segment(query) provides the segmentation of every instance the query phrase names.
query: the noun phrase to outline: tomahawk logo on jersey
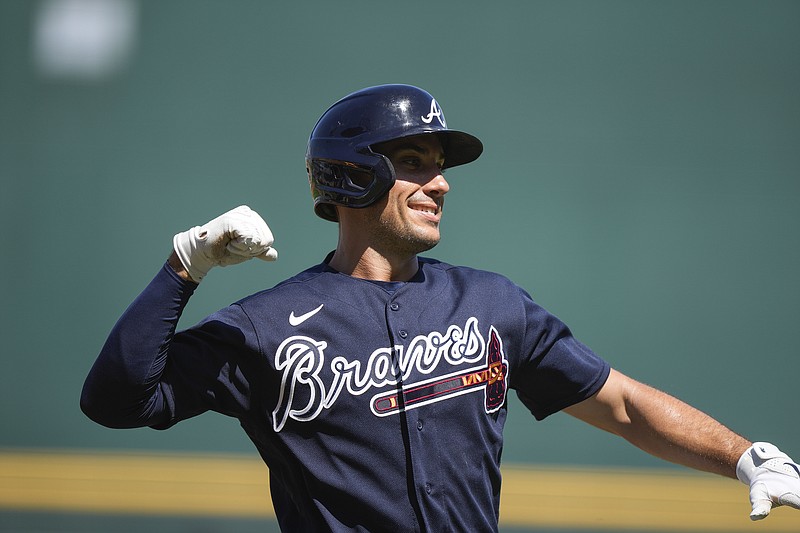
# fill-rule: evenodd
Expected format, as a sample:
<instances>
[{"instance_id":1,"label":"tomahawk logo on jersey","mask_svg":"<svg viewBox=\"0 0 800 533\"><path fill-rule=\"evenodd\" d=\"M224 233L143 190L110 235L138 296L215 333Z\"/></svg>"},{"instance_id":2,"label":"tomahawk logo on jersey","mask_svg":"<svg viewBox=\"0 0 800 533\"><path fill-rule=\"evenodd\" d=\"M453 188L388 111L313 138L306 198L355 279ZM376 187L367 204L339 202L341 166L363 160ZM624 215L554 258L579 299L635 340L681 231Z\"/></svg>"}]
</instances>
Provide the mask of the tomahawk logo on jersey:
<instances>
[{"instance_id":1,"label":"tomahawk logo on jersey","mask_svg":"<svg viewBox=\"0 0 800 533\"><path fill-rule=\"evenodd\" d=\"M507 387L508 363L503 352L502 342L496 328L490 326L488 344L479 331L477 318L471 316L462 327L451 325L445 333L435 332L415 337L407 347L397 346L373 351L364 364L358 359L349 360L346 356L335 356L329 365L333 378L327 385L322 376L328 342L316 340L305 336L292 336L281 343L275 356L275 367L282 375L278 404L273 413L273 426L276 432L280 432L289 418L301 422L313 421L323 410L333 406L343 391L356 397L376 388L391 388L374 396L369 404L375 416L386 416L470 393L484 391L486 413L493 413L504 404ZM438 374L433 378L414 383L405 382L415 372L423 375ZM457 370L442 375L439 369L444 364ZM403 390L397 392L400 382Z\"/></svg>"},{"instance_id":2,"label":"tomahawk logo on jersey","mask_svg":"<svg viewBox=\"0 0 800 533\"><path fill-rule=\"evenodd\" d=\"M485 409L487 414L494 412L502 406L505 399L508 364L502 351L502 344L495 328L490 327L490 341L486 350L486 363L482 367L474 368L425 381L416 384L403 386L402 397L396 391L377 395L371 401L372 412L379 416L395 414L401 409L411 409L464 394L483 390L485 394Z\"/></svg>"}]
</instances>

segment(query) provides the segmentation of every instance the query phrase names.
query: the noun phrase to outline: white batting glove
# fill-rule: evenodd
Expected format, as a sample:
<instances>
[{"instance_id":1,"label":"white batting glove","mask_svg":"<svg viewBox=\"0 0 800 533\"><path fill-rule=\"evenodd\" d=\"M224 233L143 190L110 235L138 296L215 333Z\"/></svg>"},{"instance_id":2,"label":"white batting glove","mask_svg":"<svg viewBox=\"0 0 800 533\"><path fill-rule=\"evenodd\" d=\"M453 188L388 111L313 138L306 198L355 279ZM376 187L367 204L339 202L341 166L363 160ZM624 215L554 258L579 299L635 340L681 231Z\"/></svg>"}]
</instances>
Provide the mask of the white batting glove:
<instances>
[{"instance_id":1,"label":"white batting glove","mask_svg":"<svg viewBox=\"0 0 800 533\"><path fill-rule=\"evenodd\" d=\"M756 442L741 456L737 464L736 472L738 479L750 487L750 500L752 505L751 520L761 520L769 514L773 506L786 505L800 510L800 466L774 445L763 442Z\"/></svg>"},{"instance_id":2,"label":"white batting glove","mask_svg":"<svg viewBox=\"0 0 800 533\"><path fill-rule=\"evenodd\" d=\"M174 249L184 267L194 281L199 283L212 267L234 265L256 257L266 261L277 260L277 252L272 246L274 239L271 231L263 219L254 211L243 205L221 215L202 226L197 226L174 236L173 241Z\"/></svg>"}]
</instances>

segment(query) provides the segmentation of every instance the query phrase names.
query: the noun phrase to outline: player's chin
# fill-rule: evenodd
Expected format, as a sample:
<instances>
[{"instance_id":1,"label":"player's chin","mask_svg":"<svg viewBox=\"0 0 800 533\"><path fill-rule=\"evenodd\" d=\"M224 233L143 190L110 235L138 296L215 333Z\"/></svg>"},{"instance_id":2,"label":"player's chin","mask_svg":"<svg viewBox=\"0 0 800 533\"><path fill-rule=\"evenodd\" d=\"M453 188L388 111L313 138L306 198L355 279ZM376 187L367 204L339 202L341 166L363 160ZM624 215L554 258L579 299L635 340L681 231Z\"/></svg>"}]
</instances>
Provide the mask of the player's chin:
<instances>
[{"instance_id":1,"label":"player's chin","mask_svg":"<svg viewBox=\"0 0 800 533\"><path fill-rule=\"evenodd\" d=\"M437 226L437 228L428 228L427 231L417 233L415 241L418 253L424 252L433 248L440 242L441 236Z\"/></svg>"},{"instance_id":2,"label":"player's chin","mask_svg":"<svg viewBox=\"0 0 800 533\"><path fill-rule=\"evenodd\" d=\"M438 221L431 221L407 220L403 230L398 232L399 240L398 244L402 242L401 246L405 248L407 252L416 253L420 253L429 250L438 244L441 238Z\"/></svg>"}]
</instances>

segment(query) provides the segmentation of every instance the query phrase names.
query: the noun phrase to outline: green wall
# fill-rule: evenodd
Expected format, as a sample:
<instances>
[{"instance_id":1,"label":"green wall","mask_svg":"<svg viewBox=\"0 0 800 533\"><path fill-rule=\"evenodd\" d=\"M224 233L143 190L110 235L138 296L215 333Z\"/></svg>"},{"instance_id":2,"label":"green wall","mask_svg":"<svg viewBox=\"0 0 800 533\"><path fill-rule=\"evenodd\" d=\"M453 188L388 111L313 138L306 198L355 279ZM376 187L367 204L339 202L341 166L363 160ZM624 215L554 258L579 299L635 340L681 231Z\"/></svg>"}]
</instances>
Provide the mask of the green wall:
<instances>
[{"instance_id":1,"label":"green wall","mask_svg":"<svg viewBox=\"0 0 800 533\"><path fill-rule=\"evenodd\" d=\"M253 451L234 421L207 414L164 433L147 430L111 431L93 424L78 411L81 383L113 322L157 270L169 252L173 234L245 202L263 214L274 231L281 256L277 264L249 264L212 272L191 302L183 326L238 298L273 284L320 260L336 243L336 226L313 217L303 163L306 138L317 117L337 98L366 85L391 82L417 83L438 96L451 126L473 132L485 142L485 153L476 164L452 170L439 259L504 272L573 327L574 333L624 372L686 399L754 439L770 440L800 457L800 426L795 425L800 355L797 345L800 291L800 2L684 1L346 2L169 1L136 3L137 41L127 66L107 79L89 81L43 75L34 60L34 28L44 2L5 0L0 4L0 197L2 371L0 378L0 447L144 450ZM538 424L512 400L505 461L663 466L627 445L559 415Z\"/></svg>"}]
</instances>

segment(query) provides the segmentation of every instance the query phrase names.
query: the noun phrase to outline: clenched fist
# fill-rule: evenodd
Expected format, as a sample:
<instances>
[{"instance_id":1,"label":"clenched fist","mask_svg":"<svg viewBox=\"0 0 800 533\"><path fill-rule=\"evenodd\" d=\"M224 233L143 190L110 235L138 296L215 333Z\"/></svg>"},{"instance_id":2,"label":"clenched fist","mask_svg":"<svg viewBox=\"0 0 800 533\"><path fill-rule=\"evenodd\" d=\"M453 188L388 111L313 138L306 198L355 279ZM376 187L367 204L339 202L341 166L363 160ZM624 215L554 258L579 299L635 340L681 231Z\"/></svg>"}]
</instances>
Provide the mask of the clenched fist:
<instances>
[{"instance_id":1,"label":"clenched fist","mask_svg":"<svg viewBox=\"0 0 800 533\"><path fill-rule=\"evenodd\" d=\"M221 215L202 226L196 226L184 232L176 234L173 239L174 250L192 280L199 283L212 267L234 265L256 257L266 261L277 260L277 251L272 247L274 239L271 231L264 220L253 210L243 205Z\"/></svg>"}]
</instances>

